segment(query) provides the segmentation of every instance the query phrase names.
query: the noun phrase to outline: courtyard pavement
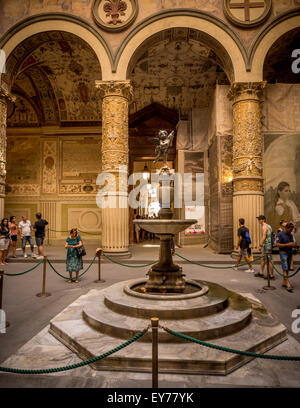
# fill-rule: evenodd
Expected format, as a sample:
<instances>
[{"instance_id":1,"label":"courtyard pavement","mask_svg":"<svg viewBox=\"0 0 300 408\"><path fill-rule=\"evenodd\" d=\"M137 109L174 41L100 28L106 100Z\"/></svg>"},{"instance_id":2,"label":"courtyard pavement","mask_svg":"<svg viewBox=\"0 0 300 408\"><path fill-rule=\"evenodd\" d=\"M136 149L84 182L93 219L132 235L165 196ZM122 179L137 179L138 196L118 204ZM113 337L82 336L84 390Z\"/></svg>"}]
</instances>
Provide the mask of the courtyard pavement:
<instances>
[{"instance_id":1,"label":"courtyard pavement","mask_svg":"<svg viewBox=\"0 0 300 408\"><path fill-rule=\"evenodd\" d=\"M4 365L4 361L10 356L16 354L19 348L36 336L45 335L50 320L80 296L95 288L102 289L119 281L144 277L150 267L128 268L106 260L102 261L102 277L106 283L93 283L97 277L98 265L94 263L78 284L68 284L48 267L47 274L46 291L51 293L51 297L41 298L35 296L42 288L42 265L31 272L16 277L4 276L3 308L10 324L5 335L0 333L0 364ZM246 266L240 267L238 271L231 269L218 269L223 265L227 267L234 263L230 255L216 255L209 248L189 247L175 249L178 253L190 259L217 268L208 268L183 262L176 256L173 261L180 263L187 278L205 280L215 282L237 292L251 294L261 301L276 318L287 327L291 347L290 354L300 355L300 334L292 333L291 326L293 321L292 310L300 308L300 272L291 281L294 287L294 293L289 293L281 287L282 280L275 272L276 280L270 283L277 288L273 291L262 290L267 281L245 272ZM161 376L161 386L189 386L193 387L212 386L245 386L245 382L238 379L249 375L244 367L220 381L214 376L184 376L185 380L181 381L182 376L165 374ZM74 374L62 376L43 376L38 379L33 376L21 377L17 375L0 373L0 387L56 386L60 387L69 386L72 380L72 386L84 386L74 369ZM86 379L86 386L101 386L132 387L139 378L139 386L151 386L150 374L97 372ZM148 263L158 258L158 242L142 244L130 248L132 255L130 259L118 259L121 263L131 264ZM44 250L58 272L65 275L65 248L49 246ZM19 250L18 257L10 261L3 269L8 273L18 273L32 267L36 261L22 258ZM270 361L258 362L249 362L245 367L255 364L252 372L253 378L258 378L253 373L263 368L273 373L276 371L276 362ZM87 246L84 268L88 266L95 253L96 245ZM280 362L280 370L289 373L292 366L299 363ZM55 346L67 353L72 353L58 342ZM296 255L296 269L300 263L300 255ZM277 254L275 258L277 268L281 271ZM284 343L276 348L278 355ZM276 382L273 378L270 386L276 386ZM92 370L88 366L78 370ZM69 357L72 361L76 361L76 356ZM294 379L300 384L300 377ZM297 386L292 380L290 386ZM58 362L56 366L65 365ZM255 270L259 268L256 263ZM281 384L278 379L277 386Z\"/></svg>"}]
</instances>

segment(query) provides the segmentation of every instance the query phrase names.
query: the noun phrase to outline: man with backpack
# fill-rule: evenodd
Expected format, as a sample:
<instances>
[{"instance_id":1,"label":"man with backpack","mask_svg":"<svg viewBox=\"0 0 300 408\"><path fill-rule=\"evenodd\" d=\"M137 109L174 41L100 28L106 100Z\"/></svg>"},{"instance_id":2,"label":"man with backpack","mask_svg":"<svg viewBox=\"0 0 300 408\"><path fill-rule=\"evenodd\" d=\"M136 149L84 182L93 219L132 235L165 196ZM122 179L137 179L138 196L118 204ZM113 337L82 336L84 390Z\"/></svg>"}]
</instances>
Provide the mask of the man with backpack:
<instances>
[{"instance_id":1,"label":"man with backpack","mask_svg":"<svg viewBox=\"0 0 300 408\"><path fill-rule=\"evenodd\" d=\"M272 264L271 264L270 260L272 260L273 239L273 235L272 228L269 224L266 223L266 217L263 215L259 215L257 218L259 222L262 226L262 236L259 247L259 251L263 251L262 252L263 257L261 258L260 273L257 273L253 276L264 278L264 270L265 264L267 264L267 268L271 280L275 280L275 278Z\"/></svg>"},{"instance_id":2,"label":"man with backpack","mask_svg":"<svg viewBox=\"0 0 300 408\"><path fill-rule=\"evenodd\" d=\"M240 218L239 221L238 238L239 240L236 247L237 251L239 248L239 254L236 265L234 265L234 269L237 269L239 265L242 258L243 257L248 264L250 268L245 272L254 273L254 270L252 265L249 261L250 255L251 255L251 251L250 247L251 241L249 230L245 225L245 220L242 218Z\"/></svg>"}]
</instances>

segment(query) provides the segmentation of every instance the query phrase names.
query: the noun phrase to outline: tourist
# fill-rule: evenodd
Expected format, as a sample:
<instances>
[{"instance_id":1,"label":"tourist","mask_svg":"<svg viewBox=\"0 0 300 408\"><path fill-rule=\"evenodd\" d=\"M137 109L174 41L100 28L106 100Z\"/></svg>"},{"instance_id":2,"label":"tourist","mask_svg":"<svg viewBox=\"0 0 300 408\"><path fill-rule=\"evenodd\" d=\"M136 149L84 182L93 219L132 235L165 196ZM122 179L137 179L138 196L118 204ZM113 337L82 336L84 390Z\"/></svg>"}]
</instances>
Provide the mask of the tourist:
<instances>
[{"instance_id":1,"label":"tourist","mask_svg":"<svg viewBox=\"0 0 300 408\"><path fill-rule=\"evenodd\" d=\"M286 288L290 292L294 291L288 279L288 273L290 269L293 248L296 246L292 232L294 228L294 224L290 222L286 224L286 225L283 231L278 233L276 241L276 245L279 249L279 253L284 277L282 286Z\"/></svg>"},{"instance_id":2,"label":"tourist","mask_svg":"<svg viewBox=\"0 0 300 408\"><path fill-rule=\"evenodd\" d=\"M5 262L8 252L9 245L10 241L10 232L8 224L8 220L7 218L3 218L1 222L0 231L0 265L6 265L7 263Z\"/></svg>"},{"instance_id":3,"label":"tourist","mask_svg":"<svg viewBox=\"0 0 300 408\"><path fill-rule=\"evenodd\" d=\"M15 258L16 258L16 245L17 241L18 227L16 221L16 217L11 215L9 225L10 235L11 239L10 244L12 248L12 257Z\"/></svg>"},{"instance_id":4,"label":"tourist","mask_svg":"<svg viewBox=\"0 0 300 408\"><path fill-rule=\"evenodd\" d=\"M44 254L43 245L45 234L45 226L49 224L48 223L45 219L42 219L42 215L40 212L36 213L36 217L37 221L35 223L33 227L33 231L35 231L35 234L36 244L38 248L38 255L37 259L43 259L45 255Z\"/></svg>"},{"instance_id":5,"label":"tourist","mask_svg":"<svg viewBox=\"0 0 300 408\"><path fill-rule=\"evenodd\" d=\"M263 215L259 215L257 218L259 222L262 226L262 237L260 242L259 249L262 253L263 256L261 260L260 273L255 273L254 277L259 277L264 278L264 269L266 263L267 265L267 270L269 274L270 279L275 280L274 272L272 265L270 261L272 258L272 227L266 223L266 217Z\"/></svg>"},{"instance_id":6,"label":"tourist","mask_svg":"<svg viewBox=\"0 0 300 408\"><path fill-rule=\"evenodd\" d=\"M34 253L34 243L31 234L31 230L32 228L30 220L28 220L26 215L22 215L22 221L19 222L18 227L22 242L22 249L24 258L27 258L26 249L26 242L28 242L30 246L31 250L31 257L36 259L36 255Z\"/></svg>"},{"instance_id":7,"label":"tourist","mask_svg":"<svg viewBox=\"0 0 300 408\"><path fill-rule=\"evenodd\" d=\"M239 220L239 226L237 236L238 234L238 242L236 246L236 250L240 249L239 250L239 253L237 261L235 265L234 264L234 269L237 269L239 265L242 258L243 257L248 264L249 268L246 272L254 273L254 270L252 264L248 261L251 254L250 249L250 239L249 230L245 225L245 221L242 217Z\"/></svg>"},{"instance_id":8,"label":"tourist","mask_svg":"<svg viewBox=\"0 0 300 408\"><path fill-rule=\"evenodd\" d=\"M292 256L290 264L290 271L294 271L294 255L298 254L297 253L297 244L292 250ZM287 221L283 220L281 220L280 223L280 225L277 231L277 235L280 233L278 232L284 231L287 223ZM296 242L295 235L293 230L291 233L293 237L295 244Z\"/></svg>"},{"instance_id":9,"label":"tourist","mask_svg":"<svg viewBox=\"0 0 300 408\"><path fill-rule=\"evenodd\" d=\"M67 248L66 269L67 272L69 272L70 279L66 282L71 283L73 282L72 273L75 272L76 276L75 283L79 282L78 278L79 272L82 268L83 270L83 265L82 256L79 256L76 248L83 246L81 238L77 233L77 230L78 229L74 228L70 230L70 235L66 240L65 248Z\"/></svg>"}]
</instances>

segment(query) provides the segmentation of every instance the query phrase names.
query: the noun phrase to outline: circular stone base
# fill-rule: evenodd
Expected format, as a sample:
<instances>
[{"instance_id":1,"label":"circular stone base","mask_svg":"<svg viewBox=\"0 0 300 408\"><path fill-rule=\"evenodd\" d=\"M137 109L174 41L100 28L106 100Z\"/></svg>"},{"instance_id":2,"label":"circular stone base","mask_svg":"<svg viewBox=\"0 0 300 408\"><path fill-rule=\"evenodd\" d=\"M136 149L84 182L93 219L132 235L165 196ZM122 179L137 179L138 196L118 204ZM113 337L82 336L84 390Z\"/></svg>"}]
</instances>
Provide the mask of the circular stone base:
<instances>
[{"instance_id":1,"label":"circular stone base","mask_svg":"<svg viewBox=\"0 0 300 408\"><path fill-rule=\"evenodd\" d=\"M154 292L148 293L143 291L142 288L148 283L143 279L139 280L133 281L128 285L124 285L124 292L129 295L138 297L146 299L161 300L167 301L168 300L183 300L201 296L208 292L208 287L197 282L192 280L186 280L186 292L178 294L179 293L168 293ZM139 287L142 290L138 290Z\"/></svg>"},{"instance_id":2,"label":"circular stone base","mask_svg":"<svg viewBox=\"0 0 300 408\"><path fill-rule=\"evenodd\" d=\"M148 294L138 293L132 289L138 285L146 283L144 279L139 279L115 284L99 293L99 301L92 303L88 303L84 306L82 314L83 318L93 329L110 336L127 339L139 333L141 329L149 324L149 319L153 317L159 318L161 324L187 335L203 340L213 338L217 338L231 334L245 327L250 322L252 313L251 305L246 299L239 295L231 296L231 292L219 285L208 282L187 281L187 284L198 288L195 293L185 294ZM162 330L159 334L159 342L181 342L182 340L171 336ZM151 341L151 332L147 332L140 341Z\"/></svg>"}]
</instances>

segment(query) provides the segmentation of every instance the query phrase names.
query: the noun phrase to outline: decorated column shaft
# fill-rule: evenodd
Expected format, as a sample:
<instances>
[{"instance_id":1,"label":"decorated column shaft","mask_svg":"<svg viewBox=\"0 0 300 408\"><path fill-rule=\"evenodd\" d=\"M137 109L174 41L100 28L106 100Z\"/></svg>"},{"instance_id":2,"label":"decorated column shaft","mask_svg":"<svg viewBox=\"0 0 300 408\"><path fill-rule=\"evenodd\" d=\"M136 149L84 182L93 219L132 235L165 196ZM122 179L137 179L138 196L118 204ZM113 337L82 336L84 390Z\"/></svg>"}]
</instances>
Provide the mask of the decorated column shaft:
<instances>
[{"instance_id":1,"label":"decorated column shaft","mask_svg":"<svg viewBox=\"0 0 300 408\"><path fill-rule=\"evenodd\" d=\"M0 86L0 218L2 219L4 216L5 194L6 174L6 144L7 146L6 137L6 131L7 109L7 103L9 100L13 102L15 99L11 94Z\"/></svg>"},{"instance_id":2,"label":"decorated column shaft","mask_svg":"<svg viewBox=\"0 0 300 408\"><path fill-rule=\"evenodd\" d=\"M96 81L96 87L100 89L103 98L102 109L102 172L114 174L116 182L116 189L112 188L107 194L108 199L112 198L115 204L115 208L108 207L102 208L102 247L104 251L115 253L123 253L128 251L129 239L129 222L128 199L127 183L128 161L128 103L132 96L132 88L129 81Z\"/></svg>"},{"instance_id":3,"label":"decorated column shaft","mask_svg":"<svg viewBox=\"0 0 300 408\"><path fill-rule=\"evenodd\" d=\"M256 217L264 212L263 167L263 142L261 130L261 99L262 91L265 86L265 82L258 83L233 83L228 96L233 102L233 213L234 235L234 245L237 241L237 236L238 222L239 218L244 218L246 225L249 229L252 242L252 248L257 251L261 234L261 229Z\"/></svg>"}]
</instances>

